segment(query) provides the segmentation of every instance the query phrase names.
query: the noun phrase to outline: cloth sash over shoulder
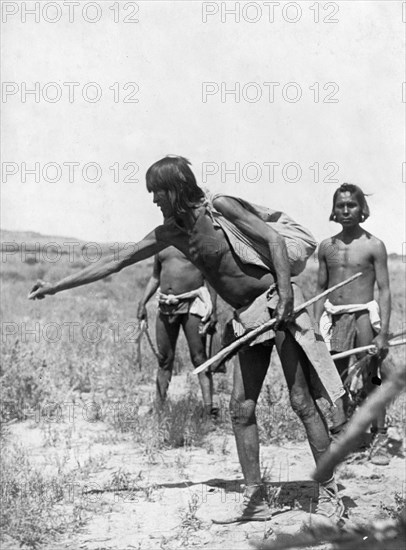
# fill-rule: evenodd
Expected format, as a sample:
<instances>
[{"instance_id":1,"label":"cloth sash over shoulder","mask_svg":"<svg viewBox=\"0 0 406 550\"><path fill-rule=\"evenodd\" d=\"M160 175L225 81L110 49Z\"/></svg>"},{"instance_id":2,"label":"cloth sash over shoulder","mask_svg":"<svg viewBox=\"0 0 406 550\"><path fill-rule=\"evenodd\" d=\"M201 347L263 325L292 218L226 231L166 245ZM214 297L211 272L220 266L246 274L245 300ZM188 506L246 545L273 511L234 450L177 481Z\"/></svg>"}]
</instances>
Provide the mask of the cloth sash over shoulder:
<instances>
[{"instance_id":1,"label":"cloth sash over shoulder","mask_svg":"<svg viewBox=\"0 0 406 550\"><path fill-rule=\"evenodd\" d=\"M212 194L206 191L206 204L212 216L213 222L222 228L233 250L242 262L259 266L269 270L273 263L268 245L252 240L214 208L213 201L217 198L223 196L236 200L246 209L268 224L284 238L286 246L292 276L300 274L304 269L307 261L316 248L317 244L312 234L306 229L283 212L274 210L270 208L253 204L240 198L219 194Z\"/></svg>"}]
</instances>

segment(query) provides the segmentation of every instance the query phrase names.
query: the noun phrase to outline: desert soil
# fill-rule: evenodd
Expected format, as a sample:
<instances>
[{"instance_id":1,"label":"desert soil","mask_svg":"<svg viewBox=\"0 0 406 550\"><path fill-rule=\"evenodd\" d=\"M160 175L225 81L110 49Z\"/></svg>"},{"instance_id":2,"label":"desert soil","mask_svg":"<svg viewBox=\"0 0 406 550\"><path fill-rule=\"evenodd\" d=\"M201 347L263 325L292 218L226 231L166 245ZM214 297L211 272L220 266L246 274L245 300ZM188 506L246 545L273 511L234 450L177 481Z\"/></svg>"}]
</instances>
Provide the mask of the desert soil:
<instances>
[{"instance_id":1,"label":"desert soil","mask_svg":"<svg viewBox=\"0 0 406 550\"><path fill-rule=\"evenodd\" d=\"M53 425L52 430L59 435L50 443L48 430L31 420L9 426L9 440L25 447L34 466L51 475L58 474L58 465L63 464L64 472L81 468L85 473L81 481L67 488L60 510L61 515L73 506L80 510L80 526L43 547L47 550L107 550L198 548L234 550L253 548L252 544L275 538L276 533L290 535L298 532L317 496L317 487L311 480L313 461L307 442L293 442L261 447L261 461L271 488L282 486L279 496L279 506L290 507L290 511L277 514L270 522L215 525L211 520L233 509L241 502L242 476L231 430L213 429L205 438L203 446L163 450L153 450L134 444L129 433L120 434L102 421L90 422L74 410L69 421ZM405 472L401 441L393 441L393 457L388 467L374 466L361 452L350 462L341 466L339 472L339 488L348 510L349 521L364 523L387 517L381 503L393 503L395 491L403 494L405 486ZM2 550L17 548L16 542L9 538ZM172 384L179 385L182 377L175 377Z\"/></svg>"}]
</instances>

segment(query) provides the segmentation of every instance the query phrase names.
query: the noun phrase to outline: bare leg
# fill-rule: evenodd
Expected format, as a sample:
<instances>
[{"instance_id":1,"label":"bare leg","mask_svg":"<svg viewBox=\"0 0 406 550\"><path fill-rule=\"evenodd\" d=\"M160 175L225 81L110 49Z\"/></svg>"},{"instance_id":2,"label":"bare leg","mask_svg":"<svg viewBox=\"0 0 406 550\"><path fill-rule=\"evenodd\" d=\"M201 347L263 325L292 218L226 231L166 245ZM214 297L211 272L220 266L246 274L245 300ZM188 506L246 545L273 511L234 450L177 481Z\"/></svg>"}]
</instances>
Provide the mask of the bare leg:
<instances>
[{"instance_id":1,"label":"bare leg","mask_svg":"<svg viewBox=\"0 0 406 550\"><path fill-rule=\"evenodd\" d=\"M259 459L259 443L258 430L255 413L256 404L269 364L272 347L268 346L256 345L244 350L239 353L239 362L234 365L234 381L230 404L230 411L239 459L244 477L247 486L261 485L261 477Z\"/></svg>"},{"instance_id":2,"label":"bare leg","mask_svg":"<svg viewBox=\"0 0 406 550\"><path fill-rule=\"evenodd\" d=\"M162 407L167 395L169 384L172 376L175 353L176 344L179 333L180 325L180 316L178 316L170 322L167 316L158 313L156 320L156 337L158 352L158 369L156 383L156 403L157 407Z\"/></svg>"},{"instance_id":3,"label":"bare leg","mask_svg":"<svg viewBox=\"0 0 406 550\"><path fill-rule=\"evenodd\" d=\"M217 516L213 519L214 523L226 524L243 521L267 521L271 519L272 513L267 501L266 487L262 483L259 459L259 439L255 413L256 403L268 368L272 346L264 346L259 344L243 350L239 353L239 362L234 367L234 381L230 404L230 411L239 459L244 477L245 487L243 502L231 515L227 512L226 517Z\"/></svg>"},{"instance_id":4,"label":"bare leg","mask_svg":"<svg viewBox=\"0 0 406 550\"><path fill-rule=\"evenodd\" d=\"M316 464L328 448L330 444L330 440L326 424L324 419L310 392L308 383L309 375L309 362L304 352L289 332L277 332L276 339L276 345L281 361L290 394L290 399L292 407L303 423L306 431L310 447L316 462ZM333 468L327 473L326 480L330 480L334 473Z\"/></svg>"},{"instance_id":5,"label":"bare leg","mask_svg":"<svg viewBox=\"0 0 406 550\"><path fill-rule=\"evenodd\" d=\"M332 433L339 433L346 423L348 419L349 399L347 392L335 402L335 406L332 410ZM344 359L336 361L335 364L340 376L343 381L347 373L349 362L349 358L344 358Z\"/></svg>"},{"instance_id":6,"label":"bare leg","mask_svg":"<svg viewBox=\"0 0 406 550\"><path fill-rule=\"evenodd\" d=\"M205 362L207 358L205 347L205 338L199 334L200 320L202 320L198 316L188 313L187 315L183 316L182 325L188 344L191 358L193 365L195 368ZM210 414L212 408L213 386L212 373L206 370L198 375L200 385L206 413Z\"/></svg>"}]
</instances>

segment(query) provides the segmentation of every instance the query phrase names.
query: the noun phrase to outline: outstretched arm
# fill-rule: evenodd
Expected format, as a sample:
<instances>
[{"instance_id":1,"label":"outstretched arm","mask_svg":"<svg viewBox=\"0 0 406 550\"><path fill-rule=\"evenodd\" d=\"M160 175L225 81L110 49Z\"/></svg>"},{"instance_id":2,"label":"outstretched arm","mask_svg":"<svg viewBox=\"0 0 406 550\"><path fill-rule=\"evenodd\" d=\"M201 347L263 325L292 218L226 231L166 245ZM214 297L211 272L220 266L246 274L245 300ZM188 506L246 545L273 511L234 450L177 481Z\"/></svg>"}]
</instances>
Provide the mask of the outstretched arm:
<instances>
[{"instance_id":1,"label":"outstretched arm","mask_svg":"<svg viewBox=\"0 0 406 550\"><path fill-rule=\"evenodd\" d=\"M29 299L41 299L48 295L52 295L71 288L88 284L104 278L120 271L124 268L147 258L157 253L169 245L168 243L157 239L155 229L139 242L131 246L131 250L120 251L113 255L103 259L77 273L67 277L56 283L45 283L41 281L34 286L29 295Z\"/></svg>"},{"instance_id":2,"label":"outstretched arm","mask_svg":"<svg viewBox=\"0 0 406 550\"><path fill-rule=\"evenodd\" d=\"M381 332L374 338L373 342L378 349L378 352L388 348L388 337L391 308L391 299L386 249L383 242L379 241L377 244L373 254L374 260L375 276L379 292L379 296L378 300L380 309L381 321Z\"/></svg>"},{"instance_id":3,"label":"outstretched arm","mask_svg":"<svg viewBox=\"0 0 406 550\"><path fill-rule=\"evenodd\" d=\"M319 266L317 280L316 291L316 295L321 293L328 288L328 270L326 257L325 252L325 246L327 243L327 241L323 241L320 245L318 251L318 256ZM314 314L315 320L319 325L320 319L324 309L322 300L318 300L314 305Z\"/></svg>"},{"instance_id":4,"label":"outstretched arm","mask_svg":"<svg viewBox=\"0 0 406 550\"><path fill-rule=\"evenodd\" d=\"M293 310L293 292L291 287L290 274L290 268L286 246L282 236L254 214L243 208L239 202L229 197L221 196L214 200L215 208L220 212L239 229L250 238L268 246L271 262L269 266L275 272L278 286L279 301L276 310L276 329L282 321L286 321L292 316Z\"/></svg>"},{"instance_id":5,"label":"outstretched arm","mask_svg":"<svg viewBox=\"0 0 406 550\"><path fill-rule=\"evenodd\" d=\"M137 312L137 317L140 321L144 319L147 320L147 316L146 305L149 300L154 294L157 290L160 284L160 279L161 265L158 254L156 254L154 259L154 263L153 270L151 277L148 282L146 287L142 298L139 304Z\"/></svg>"}]
</instances>

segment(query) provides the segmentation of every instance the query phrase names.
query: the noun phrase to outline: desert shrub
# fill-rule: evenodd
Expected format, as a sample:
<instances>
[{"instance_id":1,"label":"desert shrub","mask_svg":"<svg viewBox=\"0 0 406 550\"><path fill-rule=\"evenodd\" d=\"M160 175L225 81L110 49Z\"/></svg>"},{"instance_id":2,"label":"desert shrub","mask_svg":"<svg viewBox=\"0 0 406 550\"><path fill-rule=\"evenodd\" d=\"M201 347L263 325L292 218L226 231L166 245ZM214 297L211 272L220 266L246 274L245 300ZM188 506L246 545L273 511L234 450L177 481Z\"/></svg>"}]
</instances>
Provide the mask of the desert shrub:
<instances>
[{"instance_id":1,"label":"desert shrub","mask_svg":"<svg viewBox=\"0 0 406 550\"><path fill-rule=\"evenodd\" d=\"M167 435L165 441L170 447L179 447L195 445L201 443L202 438L207 432L204 425L205 421L204 409L201 400L192 394L182 398L174 402L169 400L165 416L165 420L167 428Z\"/></svg>"},{"instance_id":2,"label":"desert shrub","mask_svg":"<svg viewBox=\"0 0 406 550\"><path fill-rule=\"evenodd\" d=\"M38 263L39 263L40 260L35 256L29 256L23 259L24 263L28 264L29 265L34 265Z\"/></svg>"},{"instance_id":3,"label":"desert shrub","mask_svg":"<svg viewBox=\"0 0 406 550\"><path fill-rule=\"evenodd\" d=\"M148 448L158 451L167 448L175 448L192 446L197 446L201 444L211 427L205 414L204 408L200 400L194 394L190 394L176 401L168 400L163 409L160 413L151 412L138 419L138 423L134 429L134 434L137 441L144 444Z\"/></svg>"},{"instance_id":4,"label":"desert shrub","mask_svg":"<svg viewBox=\"0 0 406 550\"><path fill-rule=\"evenodd\" d=\"M0 422L6 422L14 419L22 420L32 415L34 410L38 408L44 400L49 398L51 395L53 384L50 383L46 360L35 356L33 352L23 348L17 340L12 347L8 356L5 357L0 371L0 395L2 404Z\"/></svg>"},{"instance_id":5,"label":"desert shrub","mask_svg":"<svg viewBox=\"0 0 406 550\"><path fill-rule=\"evenodd\" d=\"M265 444L267 443L284 441L289 440L301 440L305 439L305 432L302 424L290 405L289 395L281 368L279 362L276 358L272 358L272 362L258 401L256 417L258 421L261 442Z\"/></svg>"},{"instance_id":6,"label":"desert shrub","mask_svg":"<svg viewBox=\"0 0 406 550\"><path fill-rule=\"evenodd\" d=\"M393 519L397 520L401 520L406 514L406 498L404 494L403 495L399 492L394 492L394 500L393 504L380 503L380 508L385 512Z\"/></svg>"},{"instance_id":7,"label":"desert shrub","mask_svg":"<svg viewBox=\"0 0 406 550\"><path fill-rule=\"evenodd\" d=\"M19 271L13 269L9 269L9 270L0 272L0 279L5 282L8 281L14 282L21 281L25 281L26 277Z\"/></svg>"},{"instance_id":8,"label":"desert shrub","mask_svg":"<svg viewBox=\"0 0 406 550\"><path fill-rule=\"evenodd\" d=\"M82 269L90 265L83 260L75 260L69 263L69 267L72 269L76 269L77 270Z\"/></svg>"},{"instance_id":9,"label":"desert shrub","mask_svg":"<svg viewBox=\"0 0 406 550\"><path fill-rule=\"evenodd\" d=\"M62 532L74 521L73 510L64 509L63 515L57 508L66 495L68 484L68 478L60 474L56 476L46 476L40 471L32 467L25 453L21 448L9 445L1 454L0 460L2 475L0 516L2 536L7 535L17 541L19 545L34 549L39 547L46 540L53 537Z\"/></svg>"}]
</instances>

